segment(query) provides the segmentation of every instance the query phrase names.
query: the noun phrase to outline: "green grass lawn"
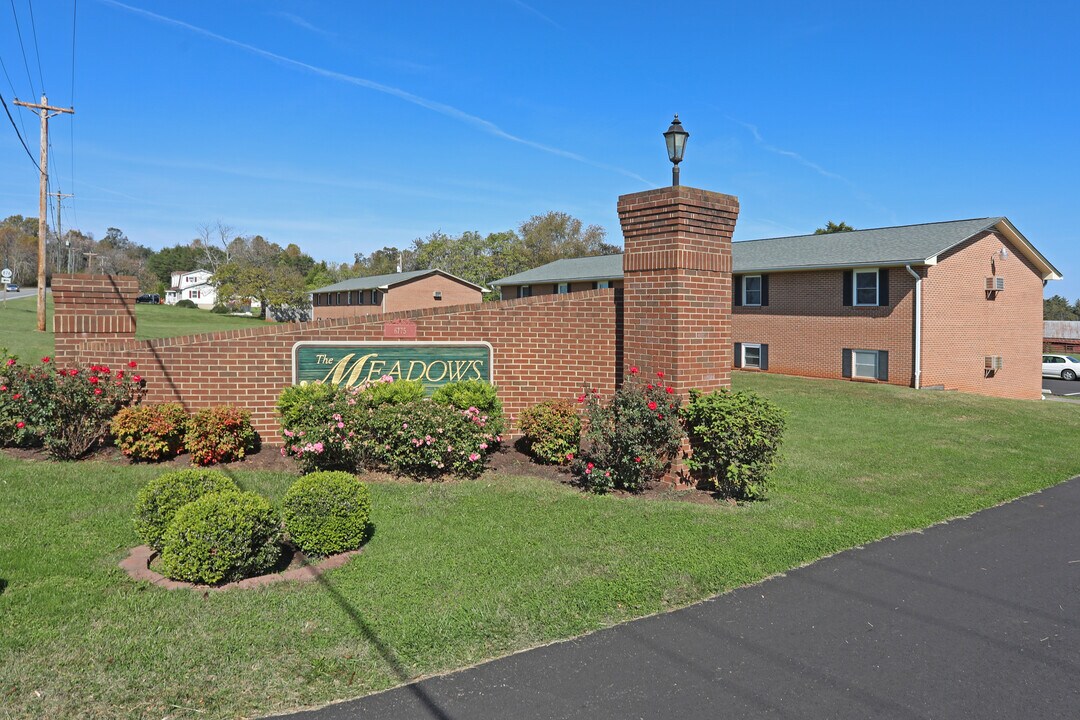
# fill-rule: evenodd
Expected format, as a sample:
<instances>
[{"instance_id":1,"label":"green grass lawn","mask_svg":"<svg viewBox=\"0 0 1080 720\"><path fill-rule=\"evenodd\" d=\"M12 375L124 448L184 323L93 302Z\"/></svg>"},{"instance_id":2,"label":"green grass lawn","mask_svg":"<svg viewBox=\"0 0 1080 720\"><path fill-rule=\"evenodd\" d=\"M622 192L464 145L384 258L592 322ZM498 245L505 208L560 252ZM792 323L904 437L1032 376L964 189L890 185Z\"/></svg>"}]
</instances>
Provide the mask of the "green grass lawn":
<instances>
[{"instance_id":1,"label":"green grass lawn","mask_svg":"<svg viewBox=\"0 0 1080 720\"><path fill-rule=\"evenodd\" d=\"M249 716L370 693L422 674L443 671L692 602L862 543L982 509L1080 474L1079 419L1074 407L1049 402L1012 401L853 383L736 374L736 387L758 390L790 410L784 458L766 501L740 506L589 496L539 478L486 475L481 480L440 484L391 483L373 485L375 535L363 553L318 583L219 593L171 592L129 580L116 566L136 540L130 513L138 486L158 472L152 467L0 460L0 717L145 717L208 718ZM282 474L237 471L238 483L279 500L292 478Z\"/></svg>"},{"instance_id":2,"label":"green grass lawn","mask_svg":"<svg viewBox=\"0 0 1080 720\"><path fill-rule=\"evenodd\" d=\"M252 327L253 323L260 325L264 322L258 319L214 314L204 310L179 308L173 306L139 304L135 306L138 339L172 337L223 330ZM26 360L33 362L43 356L52 354L54 346L52 331L52 298L50 293L47 297L47 328L45 332L36 331L36 297L22 298L0 303L0 346Z\"/></svg>"}]
</instances>

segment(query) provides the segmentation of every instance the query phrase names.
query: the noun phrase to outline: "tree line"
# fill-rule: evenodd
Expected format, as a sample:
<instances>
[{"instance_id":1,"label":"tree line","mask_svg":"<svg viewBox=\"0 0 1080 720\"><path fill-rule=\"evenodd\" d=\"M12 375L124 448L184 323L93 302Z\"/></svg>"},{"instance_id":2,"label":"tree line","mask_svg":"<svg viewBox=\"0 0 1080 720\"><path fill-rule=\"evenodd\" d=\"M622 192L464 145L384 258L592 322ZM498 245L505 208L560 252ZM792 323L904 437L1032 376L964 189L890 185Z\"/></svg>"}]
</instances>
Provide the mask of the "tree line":
<instances>
[{"instance_id":1,"label":"tree line","mask_svg":"<svg viewBox=\"0 0 1080 720\"><path fill-rule=\"evenodd\" d=\"M1070 305L1068 300L1064 297L1060 295L1055 295L1050 298L1044 299L1044 320L1080 321L1080 299L1077 299L1074 303Z\"/></svg>"},{"instance_id":2,"label":"tree line","mask_svg":"<svg viewBox=\"0 0 1080 720\"><path fill-rule=\"evenodd\" d=\"M192 240L156 251L129 238L120 228L110 227L102 238L74 229L47 238L47 279L55 273L86 272L132 275L138 279L141 292L163 294L170 285L172 272L202 269L212 271L219 298L240 304L253 297L263 306L306 306L308 291L351 278L437 268L486 288L491 281L558 259L621 252L620 247L607 243L603 227L585 224L565 212L550 212L529 218L514 229L483 234L473 230L454 235L436 231L401 248L388 246L370 253L356 253L351 264L315 259L292 242L284 247L260 235L244 235L222 222L202 225ZM37 218L14 215L0 221L0 262L13 270L13 280L20 284L35 284L37 271Z\"/></svg>"}]
</instances>

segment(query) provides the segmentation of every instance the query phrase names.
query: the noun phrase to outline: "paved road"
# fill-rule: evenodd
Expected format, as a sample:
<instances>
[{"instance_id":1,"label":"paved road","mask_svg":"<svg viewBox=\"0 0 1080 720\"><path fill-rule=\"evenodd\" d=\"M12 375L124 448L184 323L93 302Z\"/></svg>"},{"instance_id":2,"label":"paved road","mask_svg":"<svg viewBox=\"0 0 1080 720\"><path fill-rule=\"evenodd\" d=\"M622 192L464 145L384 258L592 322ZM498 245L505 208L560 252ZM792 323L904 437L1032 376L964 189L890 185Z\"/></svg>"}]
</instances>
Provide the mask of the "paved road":
<instances>
[{"instance_id":1,"label":"paved road","mask_svg":"<svg viewBox=\"0 0 1080 720\"><path fill-rule=\"evenodd\" d=\"M1054 396L1065 396L1080 397L1080 380L1074 381L1069 381L1043 377L1043 389L1052 392Z\"/></svg>"},{"instance_id":2,"label":"paved road","mask_svg":"<svg viewBox=\"0 0 1080 720\"><path fill-rule=\"evenodd\" d=\"M572 641L541 648L362 699L287 717L297 720L467 719L638 718L945 718L949 720L1003 718L1077 718L1080 714L1080 478L969 518L842 553L752 587L741 589L686 609L625 624Z\"/></svg>"}]
</instances>

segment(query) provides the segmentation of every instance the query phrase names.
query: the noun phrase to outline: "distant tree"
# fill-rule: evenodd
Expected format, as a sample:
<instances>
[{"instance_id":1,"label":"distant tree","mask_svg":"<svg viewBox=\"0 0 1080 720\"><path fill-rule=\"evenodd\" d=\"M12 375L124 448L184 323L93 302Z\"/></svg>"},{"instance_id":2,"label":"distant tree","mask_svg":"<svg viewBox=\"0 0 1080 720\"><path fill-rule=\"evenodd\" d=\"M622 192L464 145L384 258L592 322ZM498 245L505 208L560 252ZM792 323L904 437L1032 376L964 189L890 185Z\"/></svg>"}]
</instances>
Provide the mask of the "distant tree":
<instances>
[{"instance_id":1,"label":"distant tree","mask_svg":"<svg viewBox=\"0 0 1080 720\"><path fill-rule=\"evenodd\" d=\"M218 266L231 261L230 246L235 238L234 229L218 220L213 224L203 224L198 227L198 236L191 244L201 251L202 268L215 272Z\"/></svg>"},{"instance_id":2,"label":"distant tree","mask_svg":"<svg viewBox=\"0 0 1080 720\"><path fill-rule=\"evenodd\" d=\"M601 226L595 225L584 227L581 221L563 212L552 211L541 215L535 215L521 224L519 231L524 251L535 265L545 264L558 259L609 254L620 252L620 248L606 243L606 232Z\"/></svg>"},{"instance_id":3,"label":"distant tree","mask_svg":"<svg viewBox=\"0 0 1080 720\"><path fill-rule=\"evenodd\" d=\"M813 233L818 235L825 234L829 234L841 232L847 232L855 230L855 228L846 224L846 222L835 223L829 220L824 228L818 228Z\"/></svg>"},{"instance_id":4,"label":"distant tree","mask_svg":"<svg viewBox=\"0 0 1080 720\"><path fill-rule=\"evenodd\" d=\"M12 269L14 281L20 284L36 283L37 257L37 219L14 214L0 222L0 260L4 267Z\"/></svg>"},{"instance_id":5,"label":"distant tree","mask_svg":"<svg viewBox=\"0 0 1080 720\"><path fill-rule=\"evenodd\" d=\"M225 302L240 302L253 298L260 302L260 317L265 318L268 305L294 307L305 307L308 302L306 289L303 276L296 271L284 265L275 265L268 267L236 261L219 265L214 274L212 281L217 290L219 300Z\"/></svg>"},{"instance_id":6,"label":"distant tree","mask_svg":"<svg viewBox=\"0 0 1080 720\"><path fill-rule=\"evenodd\" d=\"M1071 306L1066 298L1060 295L1055 295L1050 298L1044 300L1044 320L1058 320L1071 321L1080 320L1080 299L1078 299L1075 305Z\"/></svg>"},{"instance_id":7,"label":"distant tree","mask_svg":"<svg viewBox=\"0 0 1080 720\"><path fill-rule=\"evenodd\" d=\"M402 252L397 248L388 246L378 250L374 251L369 255L358 253L354 254L354 264L351 269L354 277L367 277L377 275L388 274L396 272L398 262Z\"/></svg>"},{"instance_id":8,"label":"distant tree","mask_svg":"<svg viewBox=\"0 0 1080 720\"><path fill-rule=\"evenodd\" d=\"M178 244L172 247L163 248L150 256L147 260L147 266L161 285L167 288L171 282L171 273L179 271L191 271L199 268L204 256L203 250L190 244L184 245Z\"/></svg>"}]
</instances>

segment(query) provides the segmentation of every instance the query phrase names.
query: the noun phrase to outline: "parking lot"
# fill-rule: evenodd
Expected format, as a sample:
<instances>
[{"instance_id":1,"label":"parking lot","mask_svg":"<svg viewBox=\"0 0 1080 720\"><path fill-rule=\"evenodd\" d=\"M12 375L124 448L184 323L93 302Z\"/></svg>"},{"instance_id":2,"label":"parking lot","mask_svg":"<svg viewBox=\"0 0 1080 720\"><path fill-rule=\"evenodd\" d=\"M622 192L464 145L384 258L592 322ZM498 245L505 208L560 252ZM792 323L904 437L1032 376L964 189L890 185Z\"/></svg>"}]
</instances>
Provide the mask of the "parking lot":
<instances>
[{"instance_id":1,"label":"parking lot","mask_svg":"<svg viewBox=\"0 0 1080 720\"><path fill-rule=\"evenodd\" d=\"M1043 379L1043 391L1049 391L1053 396L1064 397L1071 397L1080 400L1080 380L1074 381L1068 381L1045 377Z\"/></svg>"}]
</instances>

